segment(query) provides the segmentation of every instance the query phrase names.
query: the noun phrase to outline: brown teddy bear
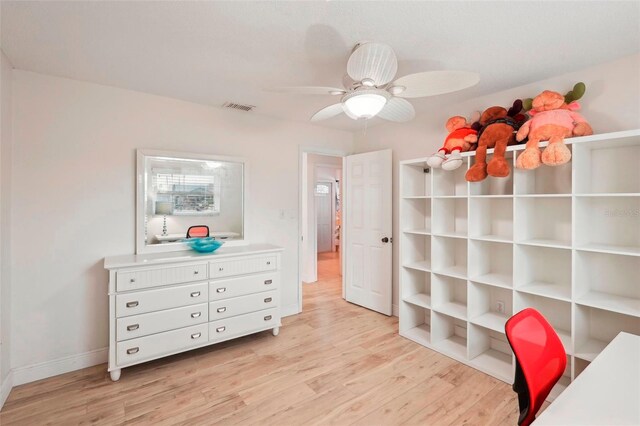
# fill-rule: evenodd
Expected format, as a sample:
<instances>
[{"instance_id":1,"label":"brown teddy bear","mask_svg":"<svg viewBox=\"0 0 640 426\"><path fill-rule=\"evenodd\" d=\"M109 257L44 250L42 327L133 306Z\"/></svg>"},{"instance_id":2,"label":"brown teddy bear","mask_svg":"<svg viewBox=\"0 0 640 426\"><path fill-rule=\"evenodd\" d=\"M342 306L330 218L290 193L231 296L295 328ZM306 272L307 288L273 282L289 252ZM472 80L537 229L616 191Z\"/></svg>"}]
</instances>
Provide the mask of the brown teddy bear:
<instances>
[{"instance_id":1,"label":"brown teddy bear","mask_svg":"<svg viewBox=\"0 0 640 426\"><path fill-rule=\"evenodd\" d=\"M516 138L521 141L528 137L526 148L517 158L516 167L523 169L535 169L543 163L552 166L564 164L571 160L571 152L564 142L564 138L575 136L584 136L593 134L593 130L582 115L576 112L581 107L577 102L565 103L565 96L553 91L544 91L533 99L532 108L529 113L532 117L519 129ZM549 144L542 154L538 146L539 141L549 140Z\"/></svg>"},{"instance_id":2,"label":"brown teddy bear","mask_svg":"<svg viewBox=\"0 0 640 426\"><path fill-rule=\"evenodd\" d=\"M457 169L463 162L460 153L472 150L477 140L477 130L472 128L472 124L467 122L465 118L461 116L455 116L448 119L446 124L446 128L449 132L443 146L435 153L427 159L427 163L430 167L437 168L442 167L443 170L451 171Z\"/></svg>"},{"instance_id":3,"label":"brown teddy bear","mask_svg":"<svg viewBox=\"0 0 640 426\"><path fill-rule=\"evenodd\" d=\"M475 163L466 173L466 180L470 182L476 182L484 180L489 175L496 177L507 177L510 172L509 165L505 158L506 146L516 144L516 132L520 124L518 120L509 116L509 111L502 107L496 105L485 110L481 115L480 120L481 128L478 134L478 145L476 149L476 159ZM495 148L491 161L487 165L486 158L487 148Z\"/></svg>"}]
</instances>

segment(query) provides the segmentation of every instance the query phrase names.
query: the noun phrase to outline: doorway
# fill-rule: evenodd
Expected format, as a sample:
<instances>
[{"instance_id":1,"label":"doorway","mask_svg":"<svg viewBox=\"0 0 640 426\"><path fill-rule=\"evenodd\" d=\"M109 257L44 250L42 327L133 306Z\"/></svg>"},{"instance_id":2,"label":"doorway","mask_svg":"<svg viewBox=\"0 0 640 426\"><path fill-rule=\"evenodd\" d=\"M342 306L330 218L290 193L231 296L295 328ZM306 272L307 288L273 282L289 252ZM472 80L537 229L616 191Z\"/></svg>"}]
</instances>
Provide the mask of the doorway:
<instances>
[{"instance_id":1,"label":"doorway","mask_svg":"<svg viewBox=\"0 0 640 426\"><path fill-rule=\"evenodd\" d=\"M341 244L342 188L343 160L342 156L316 153L302 153L302 195L301 199L302 223L301 280L303 285L314 284L321 284L328 279L341 281Z\"/></svg>"}]
</instances>

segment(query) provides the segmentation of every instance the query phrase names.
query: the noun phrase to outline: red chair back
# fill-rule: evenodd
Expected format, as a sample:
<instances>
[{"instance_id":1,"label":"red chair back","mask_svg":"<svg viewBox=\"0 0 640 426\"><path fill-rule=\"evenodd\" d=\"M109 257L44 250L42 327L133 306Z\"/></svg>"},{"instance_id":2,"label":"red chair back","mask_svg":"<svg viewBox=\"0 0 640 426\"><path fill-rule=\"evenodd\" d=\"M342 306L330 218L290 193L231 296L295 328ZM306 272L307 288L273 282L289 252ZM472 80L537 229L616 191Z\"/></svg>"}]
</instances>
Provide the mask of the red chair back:
<instances>
[{"instance_id":1,"label":"red chair back","mask_svg":"<svg viewBox=\"0 0 640 426\"><path fill-rule=\"evenodd\" d=\"M513 316L506 322L505 329L507 338L516 358L516 370L513 390L518 394L520 413L518 424L522 426L527 426L533 422L537 413L552 389L563 374L566 366L566 353L561 341L556 332L540 312L532 308L526 308Z\"/></svg>"},{"instance_id":2,"label":"red chair back","mask_svg":"<svg viewBox=\"0 0 640 426\"><path fill-rule=\"evenodd\" d=\"M209 237L209 227L205 225L199 225L197 226L193 226L189 227L187 231L186 238L196 238Z\"/></svg>"}]
</instances>

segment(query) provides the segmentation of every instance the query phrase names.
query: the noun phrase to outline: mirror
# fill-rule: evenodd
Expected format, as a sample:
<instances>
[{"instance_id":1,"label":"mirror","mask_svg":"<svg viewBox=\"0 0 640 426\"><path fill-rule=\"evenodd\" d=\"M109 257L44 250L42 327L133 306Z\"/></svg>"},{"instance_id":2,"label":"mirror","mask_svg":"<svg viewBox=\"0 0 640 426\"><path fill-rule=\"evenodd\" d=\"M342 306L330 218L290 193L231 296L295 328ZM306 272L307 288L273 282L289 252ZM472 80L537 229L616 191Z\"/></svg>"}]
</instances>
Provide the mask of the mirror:
<instances>
[{"instance_id":1,"label":"mirror","mask_svg":"<svg viewBox=\"0 0 640 426\"><path fill-rule=\"evenodd\" d=\"M137 252L171 251L188 249L181 241L189 236L204 236L208 227L209 236L225 241L226 245L244 240L245 171L246 165L244 160L235 158L168 152L138 150L137 184Z\"/></svg>"}]
</instances>

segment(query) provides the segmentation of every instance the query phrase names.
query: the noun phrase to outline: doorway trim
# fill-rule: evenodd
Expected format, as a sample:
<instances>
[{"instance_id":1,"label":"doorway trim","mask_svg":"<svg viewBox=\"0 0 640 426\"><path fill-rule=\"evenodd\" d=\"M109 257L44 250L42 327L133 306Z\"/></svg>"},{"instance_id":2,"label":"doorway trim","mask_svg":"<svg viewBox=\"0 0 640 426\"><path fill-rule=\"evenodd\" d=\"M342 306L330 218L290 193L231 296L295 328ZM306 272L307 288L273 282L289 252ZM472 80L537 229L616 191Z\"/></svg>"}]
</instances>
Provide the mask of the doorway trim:
<instances>
[{"instance_id":1,"label":"doorway trim","mask_svg":"<svg viewBox=\"0 0 640 426\"><path fill-rule=\"evenodd\" d=\"M303 301L302 300L302 288L303 254L303 223L302 219L303 207L303 202L307 201L303 197L303 186L304 178L303 173L306 169L304 162L304 158L305 154L312 154L342 158L342 166L343 174L341 183L344 187L345 176L344 175L345 157L352 154L352 152L321 147L305 146L300 146L298 158L298 251L298 270L297 274L298 286L298 313L302 312ZM340 250L340 254L342 270L342 295L344 299L344 271L346 259L345 258L344 250ZM341 216L345 218L344 203L343 201ZM344 193L340 195L344 198ZM344 244L343 239L340 244Z\"/></svg>"}]
</instances>

